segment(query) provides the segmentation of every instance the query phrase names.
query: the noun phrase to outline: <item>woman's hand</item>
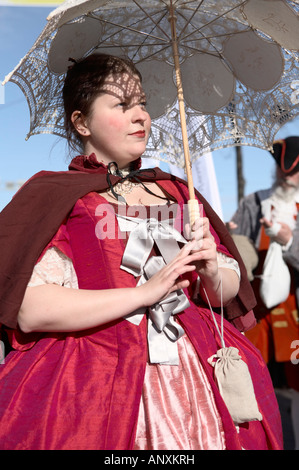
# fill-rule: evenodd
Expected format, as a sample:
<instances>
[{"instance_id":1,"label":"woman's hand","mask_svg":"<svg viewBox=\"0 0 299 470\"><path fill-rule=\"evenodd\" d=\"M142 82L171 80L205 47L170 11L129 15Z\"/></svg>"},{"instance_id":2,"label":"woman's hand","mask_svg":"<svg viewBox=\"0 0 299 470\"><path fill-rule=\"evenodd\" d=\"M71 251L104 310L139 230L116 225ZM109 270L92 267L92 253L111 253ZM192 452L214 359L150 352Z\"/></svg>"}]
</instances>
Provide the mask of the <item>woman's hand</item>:
<instances>
[{"instance_id":1,"label":"woman's hand","mask_svg":"<svg viewBox=\"0 0 299 470\"><path fill-rule=\"evenodd\" d=\"M148 307L167 297L171 293L179 289L187 288L189 285L189 281L180 277L183 275L196 269L195 264L198 252L194 251L196 245L196 241L192 241L187 243L180 251L176 257L168 264L151 277L146 283L137 287L137 294L143 306Z\"/></svg>"},{"instance_id":2,"label":"woman's hand","mask_svg":"<svg viewBox=\"0 0 299 470\"><path fill-rule=\"evenodd\" d=\"M239 289L239 280L238 276L233 270L224 268L219 268L217 258L217 246L213 236L210 231L209 218L203 217L196 220L191 229L189 224L186 225L186 232L188 237L192 239L196 244L193 253L196 257L195 267L201 281L200 286L201 297L206 301L207 295L212 306L220 306L222 301L224 306L236 295Z\"/></svg>"},{"instance_id":3,"label":"woman's hand","mask_svg":"<svg viewBox=\"0 0 299 470\"><path fill-rule=\"evenodd\" d=\"M213 236L210 231L209 218L203 217L195 221L191 229L188 223L185 227L188 239L196 241L195 247L192 253L197 253L196 270L202 280L214 280L218 276L217 247ZM219 285L219 278L216 284Z\"/></svg>"}]
</instances>

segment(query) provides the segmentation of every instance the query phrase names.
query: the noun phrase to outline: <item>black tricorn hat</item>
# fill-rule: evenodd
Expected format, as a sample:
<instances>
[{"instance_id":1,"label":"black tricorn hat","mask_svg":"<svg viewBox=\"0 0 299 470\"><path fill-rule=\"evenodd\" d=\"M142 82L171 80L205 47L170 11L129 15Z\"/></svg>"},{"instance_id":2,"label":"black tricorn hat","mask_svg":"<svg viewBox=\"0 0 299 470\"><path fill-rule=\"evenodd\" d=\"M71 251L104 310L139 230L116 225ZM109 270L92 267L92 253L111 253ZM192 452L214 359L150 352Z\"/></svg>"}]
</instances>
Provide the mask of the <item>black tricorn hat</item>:
<instances>
[{"instance_id":1,"label":"black tricorn hat","mask_svg":"<svg viewBox=\"0 0 299 470\"><path fill-rule=\"evenodd\" d=\"M281 169L285 173L289 173L293 171L299 171L299 137L293 136L280 140L274 141L273 146L273 152L270 153L274 158Z\"/></svg>"}]
</instances>

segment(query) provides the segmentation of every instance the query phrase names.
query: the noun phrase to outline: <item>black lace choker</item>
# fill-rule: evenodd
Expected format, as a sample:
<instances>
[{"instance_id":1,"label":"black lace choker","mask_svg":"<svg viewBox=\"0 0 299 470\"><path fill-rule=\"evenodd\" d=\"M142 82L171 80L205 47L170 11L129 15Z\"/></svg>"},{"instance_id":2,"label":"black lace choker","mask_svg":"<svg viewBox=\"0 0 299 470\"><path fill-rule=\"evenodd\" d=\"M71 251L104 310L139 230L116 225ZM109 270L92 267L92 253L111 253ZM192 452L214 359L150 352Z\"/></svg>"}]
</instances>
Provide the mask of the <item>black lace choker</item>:
<instances>
[{"instance_id":1,"label":"black lace choker","mask_svg":"<svg viewBox=\"0 0 299 470\"><path fill-rule=\"evenodd\" d=\"M154 196L169 202L169 198L158 195L153 192L146 186L142 180L143 178L148 180L155 179L156 173L154 169L133 169L127 168L120 170L116 162L110 162L107 166L107 182L109 186L111 192L116 199L120 202L126 203L124 195L129 193L137 186L142 186L145 191ZM120 180L113 184L112 185L111 179L111 175L120 177Z\"/></svg>"}]
</instances>

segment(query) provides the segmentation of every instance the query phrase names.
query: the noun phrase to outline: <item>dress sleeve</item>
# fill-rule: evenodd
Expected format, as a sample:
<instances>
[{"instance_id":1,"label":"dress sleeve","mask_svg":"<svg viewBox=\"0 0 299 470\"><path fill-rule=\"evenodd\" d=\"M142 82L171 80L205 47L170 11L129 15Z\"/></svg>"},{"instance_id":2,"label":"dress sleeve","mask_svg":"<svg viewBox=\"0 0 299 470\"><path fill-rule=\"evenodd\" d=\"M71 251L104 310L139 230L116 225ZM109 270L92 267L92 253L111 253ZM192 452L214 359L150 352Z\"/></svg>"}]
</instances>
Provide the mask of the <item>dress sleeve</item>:
<instances>
[{"instance_id":1,"label":"dress sleeve","mask_svg":"<svg viewBox=\"0 0 299 470\"><path fill-rule=\"evenodd\" d=\"M78 288L78 280L71 259L54 246L52 246L45 251L42 257L35 266L30 280L27 286L32 287L45 284L54 284L70 288Z\"/></svg>"},{"instance_id":2,"label":"dress sleeve","mask_svg":"<svg viewBox=\"0 0 299 470\"><path fill-rule=\"evenodd\" d=\"M228 257L228 256L223 253L219 252L217 252L217 257L218 267L230 269L234 270L237 274L239 278L239 280L241 276L238 262L233 258Z\"/></svg>"}]
</instances>

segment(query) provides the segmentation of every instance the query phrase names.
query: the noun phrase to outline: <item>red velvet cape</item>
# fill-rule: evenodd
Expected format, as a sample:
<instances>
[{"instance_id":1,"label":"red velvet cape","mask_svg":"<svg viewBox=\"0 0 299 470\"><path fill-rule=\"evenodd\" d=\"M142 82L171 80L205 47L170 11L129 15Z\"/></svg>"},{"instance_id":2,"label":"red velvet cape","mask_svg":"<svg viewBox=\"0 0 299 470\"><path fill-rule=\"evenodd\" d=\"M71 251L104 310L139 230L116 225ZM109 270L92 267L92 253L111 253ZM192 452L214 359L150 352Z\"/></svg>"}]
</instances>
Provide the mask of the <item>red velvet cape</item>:
<instances>
[{"instance_id":1,"label":"red velvet cape","mask_svg":"<svg viewBox=\"0 0 299 470\"><path fill-rule=\"evenodd\" d=\"M52 238L63 221L69 214L77 200L92 191L103 191L109 187L107 180L107 168L92 158L84 156L80 156L73 159L69 167L69 171L55 172L42 171L33 176L20 190L0 214L0 322L10 328L16 328L18 312L29 280L35 264L43 250ZM238 262L241 270L241 284L238 296L234 299L226 309L226 316L228 320L233 320L236 326L243 330L253 326L253 313L248 314L256 304L255 298L250 284L247 278L245 266L233 241L224 224L201 194L196 192L198 199L204 206L207 216L218 235L221 242ZM143 181L181 181L186 187L186 182L156 168L153 173L144 173L138 176ZM111 176L112 185L119 180L119 176ZM241 317L248 315L244 327Z\"/></svg>"}]
</instances>

